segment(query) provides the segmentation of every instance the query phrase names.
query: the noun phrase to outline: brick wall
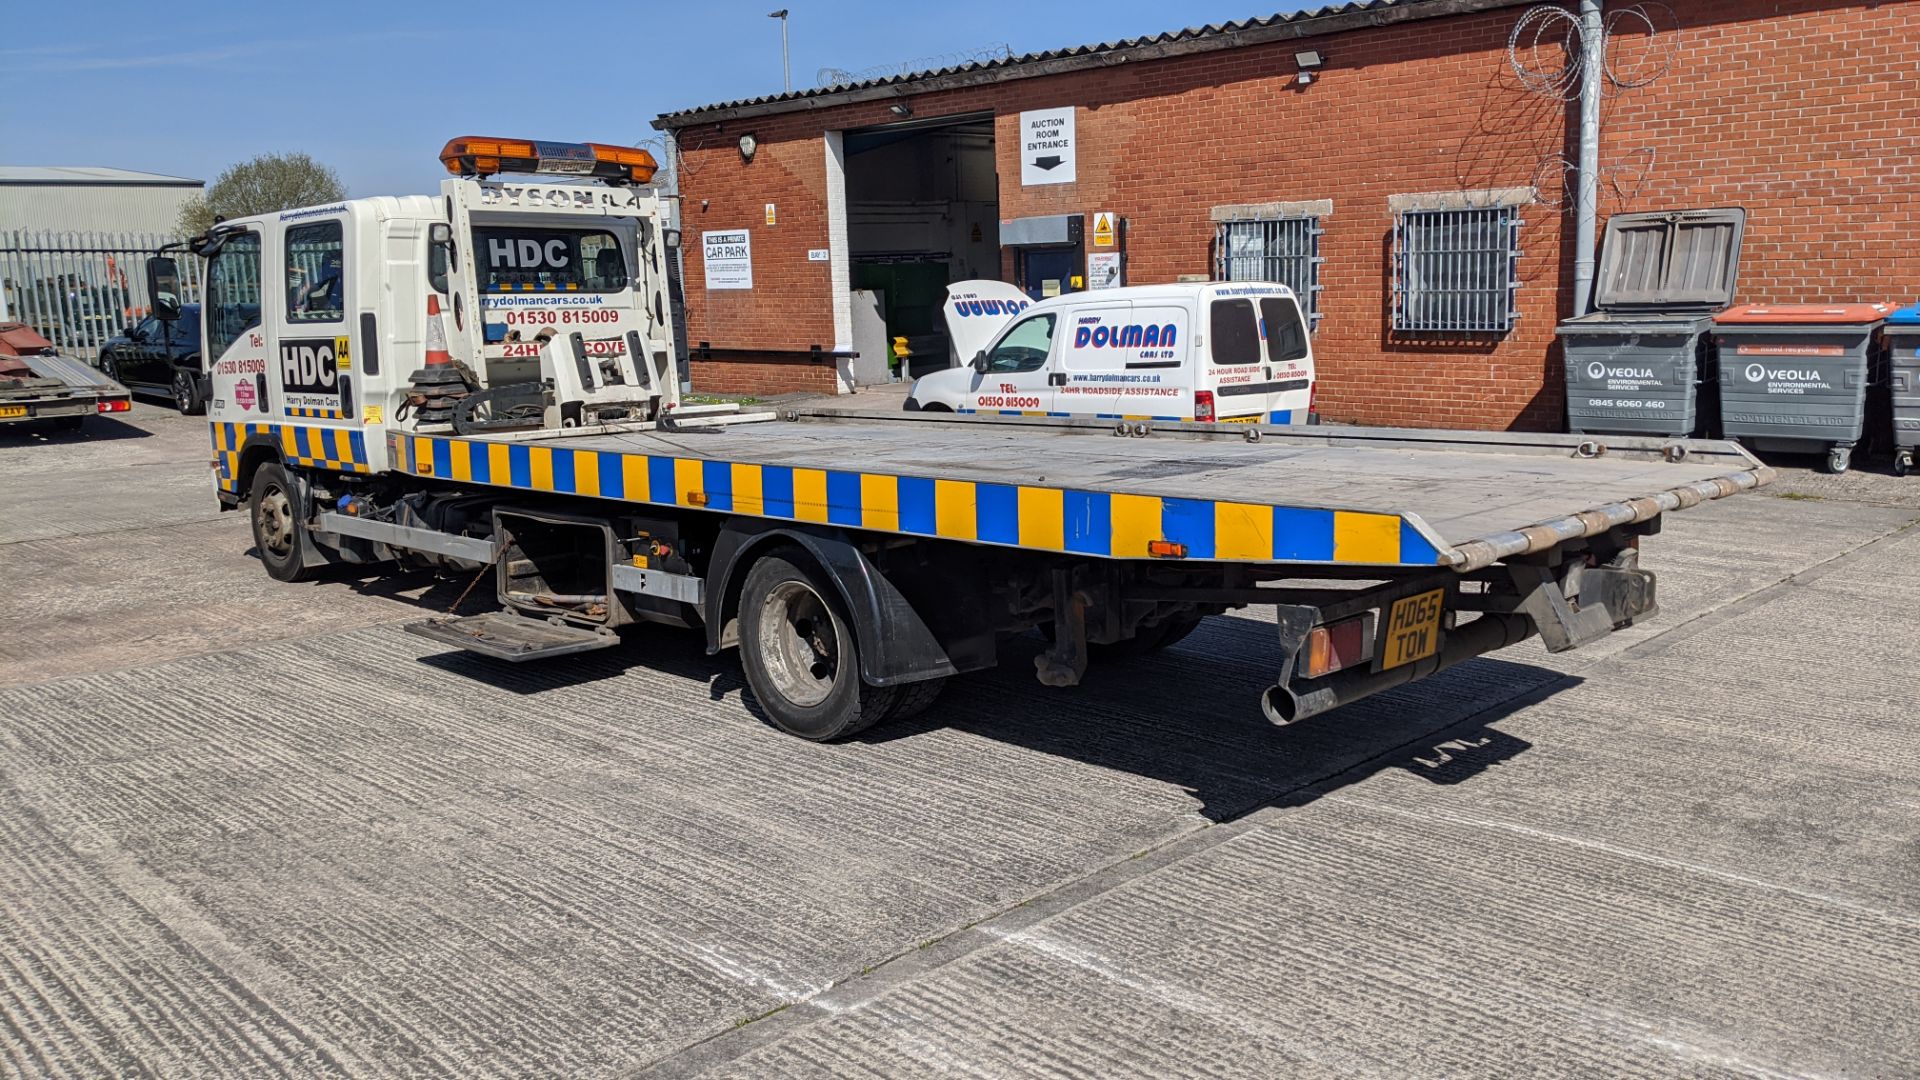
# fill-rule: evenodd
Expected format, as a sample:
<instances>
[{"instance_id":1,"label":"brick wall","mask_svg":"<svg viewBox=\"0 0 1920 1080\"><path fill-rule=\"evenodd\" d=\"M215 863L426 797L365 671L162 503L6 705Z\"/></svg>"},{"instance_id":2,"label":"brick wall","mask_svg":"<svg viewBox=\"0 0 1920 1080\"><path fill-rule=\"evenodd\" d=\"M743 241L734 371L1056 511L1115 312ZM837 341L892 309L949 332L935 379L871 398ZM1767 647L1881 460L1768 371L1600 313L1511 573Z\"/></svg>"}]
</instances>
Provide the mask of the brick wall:
<instances>
[{"instance_id":1,"label":"brick wall","mask_svg":"<svg viewBox=\"0 0 1920 1080\"><path fill-rule=\"evenodd\" d=\"M1507 66L1506 39L1521 9L1503 10L912 97L916 117L994 111L1003 218L1111 210L1129 219L1128 282L1142 285L1210 271L1213 205L1331 198L1322 249L1319 406L1332 419L1416 426L1558 429L1565 420L1555 323L1572 309L1572 220L1559 155L1573 155L1574 107L1524 91ZM1920 128L1920 81L1913 62L1915 3L1696 0L1653 39L1623 23L1613 51L1619 69L1671 62L1664 76L1646 88L1609 90L1604 113L1602 212L1742 204L1750 213L1740 292L1743 299L1883 298L1920 291L1920 181L1913 133ZM822 131L883 124L892 118L878 101L682 130L690 338L719 346L792 349L832 343L828 266L805 261L806 249L827 246ZM1537 184L1544 200L1523 210L1520 321L1510 334L1443 336L1390 332L1392 219L1386 199L1395 194L1499 188ZM1023 189L1018 181L1018 111L1077 104L1078 183ZM702 228L751 228L756 288L750 292L705 294L697 244ZM695 387L780 385L796 379L790 364L696 365ZM1296 87L1294 52L1317 47L1328 60L1315 85ZM750 129L762 142L754 162L742 163L734 140ZM779 204L778 225L762 225L765 202Z\"/></svg>"}]
</instances>

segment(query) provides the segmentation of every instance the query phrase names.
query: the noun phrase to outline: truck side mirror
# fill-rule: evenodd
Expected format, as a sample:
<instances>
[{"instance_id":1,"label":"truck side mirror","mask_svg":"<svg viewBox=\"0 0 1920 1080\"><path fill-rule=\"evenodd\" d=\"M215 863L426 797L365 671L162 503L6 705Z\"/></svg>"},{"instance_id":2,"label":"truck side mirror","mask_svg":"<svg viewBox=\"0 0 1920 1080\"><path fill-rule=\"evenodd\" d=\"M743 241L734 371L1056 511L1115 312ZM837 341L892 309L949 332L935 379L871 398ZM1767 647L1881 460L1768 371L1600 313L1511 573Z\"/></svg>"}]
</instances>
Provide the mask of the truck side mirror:
<instances>
[{"instance_id":1,"label":"truck side mirror","mask_svg":"<svg viewBox=\"0 0 1920 1080\"><path fill-rule=\"evenodd\" d=\"M451 227L448 223L435 222L429 225L429 246L445 250L446 264L449 268L457 264L457 251L453 238Z\"/></svg>"},{"instance_id":2,"label":"truck side mirror","mask_svg":"<svg viewBox=\"0 0 1920 1080\"><path fill-rule=\"evenodd\" d=\"M984 350L980 350L971 361L971 366L975 372L982 374L988 373L989 367L988 353Z\"/></svg>"},{"instance_id":3,"label":"truck side mirror","mask_svg":"<svg viewBox=\"0 0 1920 1080\"><path fill-rule=\"evenodd\" d=\"M162 256L149 257L146 263L146 274L150 309L154 317L164 322L172 322L178 320L180 312L180 288L178 267L173 259Z\"/></svg>"}]
</instances>

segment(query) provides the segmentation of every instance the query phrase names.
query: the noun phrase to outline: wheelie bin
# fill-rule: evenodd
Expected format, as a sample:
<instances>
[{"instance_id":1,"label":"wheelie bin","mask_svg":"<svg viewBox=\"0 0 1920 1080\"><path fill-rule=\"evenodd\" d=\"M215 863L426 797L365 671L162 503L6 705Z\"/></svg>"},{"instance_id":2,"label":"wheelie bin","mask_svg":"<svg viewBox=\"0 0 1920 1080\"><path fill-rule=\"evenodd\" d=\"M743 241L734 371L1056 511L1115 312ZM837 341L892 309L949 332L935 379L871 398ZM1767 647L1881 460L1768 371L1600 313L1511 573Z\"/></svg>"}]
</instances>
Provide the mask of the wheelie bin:
<instances>
[{"instance_id":1,"label":"wheelie bin","mask_svg":"<svg viewBox=\"0 0 1920 1080\"><path fill-rule=\"evenodd\" d=\"M1892 310L1890 305L1875 303L1842 304L1750 304L1737 306L1716 316L1714 332L1722 374L1719 384L1723 433L1761 451L1826 453L1829 472L1845 472L1866 429L1868 389L1885 384L1885 363L1877 348L1877 332Z\"/></svg>"},{"instance_id":2,"label":"wheelie bin","mask_svg":"<svg viewBox=\"0 0 1920 1080\"><path fill-rule=\"evenodd\" d=\"M1576 434L1599 433L1684 437L1710 433L1715 395L1701 390L1716 378L1710 340L1714 315L1733 302L1746 211L1727 208L1613 215L1607 222L1594 289L1594 312L1561 322L1555 331L1563 344L1569 431Z\"/></svg>"},{"instance_id":3,"label":"wheelie bin","mask_svg":"<svg viewBox=\"0 0 1920 1080\"><path fill-rule=\"evenodd\" d=\"M1898 309L1889 315L1883 332L1888 354L1892 428L1895 447L1894 469L1897 475L1906 476L1912 471L1920 444L1920 302Z\"/></svg>"}]
</instances>

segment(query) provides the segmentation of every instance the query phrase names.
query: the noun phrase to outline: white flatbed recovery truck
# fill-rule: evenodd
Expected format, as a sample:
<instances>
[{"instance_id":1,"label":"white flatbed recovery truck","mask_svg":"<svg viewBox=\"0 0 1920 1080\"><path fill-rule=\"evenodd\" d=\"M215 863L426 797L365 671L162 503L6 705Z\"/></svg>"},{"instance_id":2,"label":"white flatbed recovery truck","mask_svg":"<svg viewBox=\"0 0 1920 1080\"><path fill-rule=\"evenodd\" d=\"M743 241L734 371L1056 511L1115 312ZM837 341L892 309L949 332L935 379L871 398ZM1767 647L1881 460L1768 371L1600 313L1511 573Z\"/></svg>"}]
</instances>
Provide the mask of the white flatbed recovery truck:
<instances>
[{"instance_id":1,"label":"white flatbed recovery truck","mask_svg":"<svg viewBox=\"0 0 1920 1080\"><path fill-rule=\"evenodd\" d=\"M1165 648L1207 616L1253 605L1275 610L1274 681L1260 705L1273 723L1290 723L1539 634L1551 650L1574 648L1655 613L1655 583L1638 554L1665 514L1762 485L1769 471L1729 442L1322 427L681 407L661 292L670 244L637 150L466 138L442 153L452 172L442 199L372 199L224 224L198 246L210 256L206 354L216 366L211 408L215 485L223 506L247 511L267 571L291 581L333 563L424 565L494 577L499 611L422 620L409 630L475 652L517 662L616 645L621 626L653 621L703 630L711 653L737 645L751 694L774 725L805 738L835 739L925 707L947 677L993 666L1010 635L1040 629L1049 643L1033 661L1043 683L1075 685L1100 655ZM487 182L476 175L508 170L593 173L608 185ZM217 341L221 280L274 282L230 304L229 341Z\"/></svg>"}]
</instances>

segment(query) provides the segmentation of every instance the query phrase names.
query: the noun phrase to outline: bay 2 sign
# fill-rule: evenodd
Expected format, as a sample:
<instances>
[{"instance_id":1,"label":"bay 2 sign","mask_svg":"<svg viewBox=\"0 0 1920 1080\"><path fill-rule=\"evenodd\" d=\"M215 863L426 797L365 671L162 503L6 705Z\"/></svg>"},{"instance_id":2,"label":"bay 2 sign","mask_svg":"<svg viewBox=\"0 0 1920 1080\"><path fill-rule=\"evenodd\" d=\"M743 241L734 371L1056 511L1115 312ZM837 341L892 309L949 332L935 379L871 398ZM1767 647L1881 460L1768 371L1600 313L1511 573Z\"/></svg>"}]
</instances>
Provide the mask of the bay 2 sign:
<instances>
[{"instance_id":1,"label":"bay 2 sign","mask_svg":"<svg viewBox=\"0 0 1920 1080\"><path fill-rule=\"evenodd\" d=\"M749 289L753 288L750 232L745 229L718 231L706 231L702 233L702 258L705 276L705 287L709 290Z\"/></svg>"}]
</instances>

